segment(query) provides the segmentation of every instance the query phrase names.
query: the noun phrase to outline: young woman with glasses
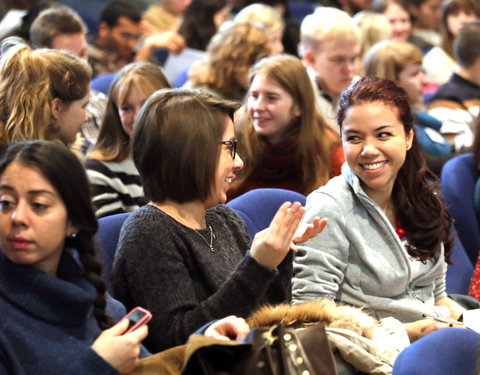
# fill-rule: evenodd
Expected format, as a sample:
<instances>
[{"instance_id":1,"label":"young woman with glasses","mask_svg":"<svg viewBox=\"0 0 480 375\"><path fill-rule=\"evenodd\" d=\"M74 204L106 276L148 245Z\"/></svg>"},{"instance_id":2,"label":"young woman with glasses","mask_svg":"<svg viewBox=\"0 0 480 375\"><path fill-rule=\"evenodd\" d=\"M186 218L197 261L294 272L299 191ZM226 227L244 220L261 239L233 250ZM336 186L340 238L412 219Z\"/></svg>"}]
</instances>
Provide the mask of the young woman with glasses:
<instances>
[{"instance_id":1,"label":"young woman with glasses","mask_svg":"<svg viewBox=\"0 0 480 375\"><path fill-rule=\"evenodd\" d=\"M148 204L132 213L123 226L113 268L114 295L129 307L140 305L152 311L151 334L145 343L149 350L156 352L185 342L189 334L208 321L233 314L244 317L263 304L290 301L291 258L288 254L294 237L297 242L317 234L324 224L318 218L299 236L294 235L304 210L299 203L284 203L275 216L269 228L250 241L244 223L231 209L224 205L226 194L235 176L234 172L243 168L243 162L236 153L236 143L232 119L236 105L194 90L160 90L148 99L141 111L132 135L133 158L141 176Z\"/></svg>"}]
</instances>

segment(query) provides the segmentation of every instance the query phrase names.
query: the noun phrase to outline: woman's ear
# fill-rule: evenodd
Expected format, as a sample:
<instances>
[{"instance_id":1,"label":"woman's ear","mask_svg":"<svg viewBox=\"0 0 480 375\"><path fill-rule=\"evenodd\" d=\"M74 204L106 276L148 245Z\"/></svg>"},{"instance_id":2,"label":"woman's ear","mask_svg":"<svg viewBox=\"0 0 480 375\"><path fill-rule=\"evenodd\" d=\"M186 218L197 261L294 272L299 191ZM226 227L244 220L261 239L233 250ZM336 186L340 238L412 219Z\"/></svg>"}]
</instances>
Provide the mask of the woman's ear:
<instances>
[{"instance_id":1,"label":"woman's ear","mask_svg":"<svg viewBox=\"0 0 480 375\"><path fill-rule=\"evenodd\" d=\"M293 108L293 112L292 112L294 117L300 117L302 115L300 107L296 104L294 104Z\"/></svg>"},{"instance_id":2,"label":"woman's ear","mask_svg":"<svg viewBox=\"0 0 480 375\"><path fill-rule=\"evenodd\" d=\"M74 225L70 222L68 222L67 227L67 238L72 238L76 237L76 236L79 231L79 229Z\"/></svg>"},{"instance_id":3,"label":"woman's ear","mask_svg":"<svg viewBox=\"0 0 480 375\"><path fill-rule=\"evenodd\" d=\"M63 104L62 100L58 98L54 98L51 103L51 117L56 120L58 120L60 116L62 109Z\"/></svg>"},{"instance_id":4,"label":"woman's ear","mask_svg":"<svg viewBox=\"0 0 480 375\"><path fill-rule=\"evenodd\" d=\"M407 147L407 152L412 146L412 145L414 138L414 132L413 127L409 132L407 138L407 143L406 141Z\"/></svg>"}]
</instances>

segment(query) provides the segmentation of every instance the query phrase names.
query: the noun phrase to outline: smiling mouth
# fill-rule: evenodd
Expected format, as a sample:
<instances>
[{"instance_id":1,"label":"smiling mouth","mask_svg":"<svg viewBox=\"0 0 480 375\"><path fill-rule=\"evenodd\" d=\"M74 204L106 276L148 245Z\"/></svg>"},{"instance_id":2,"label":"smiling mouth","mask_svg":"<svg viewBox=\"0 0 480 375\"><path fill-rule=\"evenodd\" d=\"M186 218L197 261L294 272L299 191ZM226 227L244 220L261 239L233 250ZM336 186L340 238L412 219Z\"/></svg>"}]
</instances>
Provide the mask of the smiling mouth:
<instances>
[{"instance_id":1,"label":"smiling mouth","mask_svg":"<svg viewBox=\"0 0 480 375\"><path fill-rule=\"evenodd\" d=\"M260 117L254 117L253 120L257 122L263 122L270 121L270 118Z\"/></svg>"},{"instance_id":2,"label":"smiling mouth","mask_svg":"<svg viewBox=\"0 0 480 375\"><path fill-rule=\"evenodd\" d=\"M228 183L232 183L232 180L234 179L230 178L225 178L225 181Z\"/></svg>"},{"instance_id":3,"label":"smiling mouth","mask_svg":"<svg viewBox=\"0 0 480 375\"><path fill-rule=\"evenodd\" d=\"M368 170L374 170L379 168L384 165L388 163L388 161L381 161L383 162L379 162L370 164L361 164L362 167Z\"/></svg>"}]
</instances>

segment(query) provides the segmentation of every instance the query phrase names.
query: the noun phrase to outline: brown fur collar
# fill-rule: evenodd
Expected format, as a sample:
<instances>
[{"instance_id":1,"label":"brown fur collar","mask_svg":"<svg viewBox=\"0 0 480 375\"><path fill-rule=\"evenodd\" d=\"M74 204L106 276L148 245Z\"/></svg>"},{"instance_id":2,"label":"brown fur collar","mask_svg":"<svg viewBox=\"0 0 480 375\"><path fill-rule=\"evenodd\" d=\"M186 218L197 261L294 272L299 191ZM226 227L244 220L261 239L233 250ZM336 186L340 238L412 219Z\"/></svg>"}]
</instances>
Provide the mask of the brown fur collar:
<instances>
[{"instance_id":1,"label":"brown fur collar","mask_svg":"<svg viewBox=\"0 0 480 375\"><path fill-rule=\"evenodd\" d=\"M358 308L350 306L338 304L330 300L317 300L295 305L283 304L272 306L267 305L254 312L246 321L252 328L267 327L275 324L282 323L287 326L298 328L321 322L326 327L348 329L353 331L360 335L372 339L377 323L379 322Z\"/></svg>"}]
</instances>

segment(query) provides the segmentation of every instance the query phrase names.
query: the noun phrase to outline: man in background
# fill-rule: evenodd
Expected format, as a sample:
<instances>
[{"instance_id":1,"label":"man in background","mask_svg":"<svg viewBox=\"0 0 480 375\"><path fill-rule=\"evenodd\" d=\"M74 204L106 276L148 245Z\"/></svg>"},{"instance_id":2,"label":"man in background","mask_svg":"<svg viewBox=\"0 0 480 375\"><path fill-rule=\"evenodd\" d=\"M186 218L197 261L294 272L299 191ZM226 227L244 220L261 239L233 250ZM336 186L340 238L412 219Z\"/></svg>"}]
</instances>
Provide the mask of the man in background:
<instances>
[{"instance_id":1,"label":"man in background","mask_svg":"<svg viewBox=\"0 0 480 375\"><path fill-rule=\"evenodd\" d=\"M184 48L185 42L183 38L175 32L157 33L150 35L142 40L141 15L139 10L131 3L124 1L112 1L102 10L99 23L98 36L91 41L91 47L88 52L88 58L93 70L94 76L101 74L117 71L129 63L135 61L154 61L154 52L159 49L165 49L174 53L178 53Z\"/></svg>"},{"instance_id":2,"label":"man in background","mask_svg":"<svg viewBox=\"0 0 480 375\"><path fill-rule=\"evenodd\" d=\"M338 101L341 93L351 84L357 73L360 55L360 31L358 27L347 13L336 8L328 7L321 7L303 20L300 30L300 52L304 63L318 90L320 108L327 122L338 131L338 126L336 122Z\"/></svg>"}]
</instances>

